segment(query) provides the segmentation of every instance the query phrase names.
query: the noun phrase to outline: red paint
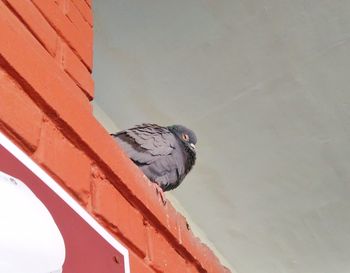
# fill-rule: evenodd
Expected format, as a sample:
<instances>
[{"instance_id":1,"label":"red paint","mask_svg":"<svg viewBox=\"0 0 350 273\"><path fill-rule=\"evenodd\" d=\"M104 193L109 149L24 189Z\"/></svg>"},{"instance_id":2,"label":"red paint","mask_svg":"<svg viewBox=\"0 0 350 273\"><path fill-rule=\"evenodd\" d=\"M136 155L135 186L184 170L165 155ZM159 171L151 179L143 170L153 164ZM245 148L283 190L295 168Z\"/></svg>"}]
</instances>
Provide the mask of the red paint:
<instances>
[{"instance_id":1,"label":"red paint","mask_svg":"<svg viewBox=\"0 0 350 273\"><path fill-rule=\"evenodd\" d=\"M93 181L93 190L92 195L94 196L92 204L94 214L97 216L107 220L111 224L117 228L116 233L128 238L133 238L130 244L132 244L143 258L146 255L147 241L145 229L142 216L138 210L131 206L129 202L117 191L115 189L110 182L104 179L94 178Z\"/></svg>"},{"instance_id":2,"label":"red paint","mask_svg":"<svg viewBox=\"0 0 350 273\"><path fill-rule=\"evenodd\" d=\"M177 253L175 249L172 246L164 237L159 231L150 226L148 229L148 233L150 245L150 263L151 267L158 271L162 272L173 273L181 272L186 267L186 263L185 259Z\"/></svg>"},{"instance_id":3,"label":"red paint","mask_svg":"<svg viewBox=\"0 0 350 273\"><path fill-rule=\"evenodd\" d=\"M7 1L5 2L18 14L20 19L28 26L30 30L33 34L48 51L52 56L54 56L56 48L57 34L47 21L46 21L44 17L37 9L31 1Z\"/></svg>"},{"instance_id":4,"label":"red paint","mask_svg":"<svg viewBox=\"0 0 350 273\"><path fill-rule=\"evenodd\" d=\"M36 149L38 144L43 115L41 111L19 85L0 67L0 118L1 123L6 124L8 130L17 135L20 140L26 144L26 148L32 151ZM28 120L22 120L24 116Z\"/></svg>"},{"instance_id":5,"label":"red paint","mask_svg":"<svg viewBox=\"0 0 350 273\"><path fill-rule=\"evenodd\" d=\"M84 0L74 0L72 1L78 9L79 11L82 15L84 19L88 22L91 27L93 23L93 17L92 12L91 5L87 4Z\"/></svg>"},{"instance_id":6,"label":"red paint","mask_svg":"<svg viewBox=\"0 0 350 273\"><path fill-rule=\"evenodd\" d=\"M139 273L137 272L144 273L153 273L154 271L152 270L144 259L142 259L136 255L132 252L130 252L130 254L129 259L130 257L131 271L133 273Z\"/></svg>"},{"instance_id":7,"label":"red paint","mask_svg":"<svg viewBox=\"0 0 350 273\"><path fill-rule=\"evenodd\" d=\"M63 48L64 55L62 58L63 67L64 69L67 73L74 81L85 93L89 100L92 100L93 96L94 83L93 81L90 73L86 67L79 59L69 47L64 43L63 44Z\"/></svg>"},{"instance_id":8,"label":"red paint","mask_svg":"<svg viewBox=\"0 0 350 273\"><path fill-rule=\"evenodd\" d=\"M66 16L68 17L75 27L81 31L83 36L87 37L90 40L92 40L92 29L91 27L85 19L82 14L79 10L74 2L70 0L66 0Z\"/></svg>"},{"instance_id":9,"label":"red paint","mask_svg":"<svg viewBox=\"0 0 350 273\"><path fill-rule=\"evenodd\" d=\"M75 27L71 21L65 16L56 4L52 1L32 0L35 5L55 29L58 33L62 34L62 37L74 51L76 51L81 60L85 63L88 68L92 69L92 29L90 30L91 34L87 37Z\"/></svg>"}]
</instances>

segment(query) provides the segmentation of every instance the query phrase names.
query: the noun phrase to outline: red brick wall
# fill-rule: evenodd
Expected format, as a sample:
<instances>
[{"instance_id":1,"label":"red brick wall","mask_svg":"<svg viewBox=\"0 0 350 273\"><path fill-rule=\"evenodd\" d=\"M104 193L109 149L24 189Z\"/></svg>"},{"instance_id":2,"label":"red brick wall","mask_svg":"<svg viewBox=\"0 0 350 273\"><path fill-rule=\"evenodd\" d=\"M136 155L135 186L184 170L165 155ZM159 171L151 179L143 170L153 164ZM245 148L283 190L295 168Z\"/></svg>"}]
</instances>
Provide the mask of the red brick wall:
<instances>
[{"instance_id":1,"label":"red brick wall","mask_svg":"<svg viewBox=\"0 0 350 273\"><path fill-rule=\"evenodd\" d=\"M166 272L170 273L189 272L228 272L208 248L197 239L188 228L186 221L172 206L169 202L164 206L153 189L140 172L123 153L100 124L93 117L90 102L93 98L93 81L91 76L93 35L91 1L87 0L0 0L0 130L7 135L38 163L44 168L118 239L129 249L132 273Z\"/></svg>"}]
</instances>

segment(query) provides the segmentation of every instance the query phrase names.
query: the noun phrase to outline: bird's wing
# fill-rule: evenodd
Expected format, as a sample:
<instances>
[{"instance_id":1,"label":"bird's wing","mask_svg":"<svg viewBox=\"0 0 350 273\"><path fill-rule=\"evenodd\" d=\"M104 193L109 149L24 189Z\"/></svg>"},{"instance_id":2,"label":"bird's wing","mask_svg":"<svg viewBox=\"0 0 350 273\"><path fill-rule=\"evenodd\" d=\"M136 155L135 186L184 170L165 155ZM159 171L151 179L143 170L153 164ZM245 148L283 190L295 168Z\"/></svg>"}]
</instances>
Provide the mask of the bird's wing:
<instances>
[{"instance_id":1,"label":"bird's wing","mask_svg":"<svg viewBox=\"0 0 350 273\"><path fill-rule=\"evenodd\" d=\"M155 124L143 124L130 129L124 131L130 137L143 148L153 155L166 155L171 153L174 147L176 141L174 136L167 128L159 126Z\"/></svg>"},{"instance_id":2,"label":"bird's wing","mask_svg":"<svg viewBox=\"0 0 350 273\"><path fill-rule=\"evenodd\" d=\"M185 167L185 160L186 160L179 144L177 144L174 149L171 155L162 156L161 160L156 161L151 164L152 169L155 169L159 171L159 174L155 180L161 186L163 190L167 191L175 188L181 183L184 178L186 174Z\"/></svg>"},{"instance_id":3,"label":"bird's wing","mask_svg":"<svg viewBox=\"0 0 350 273\"><path fill-rule=\"evenodd\" d=\"M143 164L149 164L159 158L159 157L171 154L174 149L176 141L175 137L167 128L163 127L153 124L143 124L133 128L125 130L113 135L118 142L133 161L136 161Z\"/></svg>"},{"instance_id":4,"label":"bird's wing","mask_svg":"<svg viewBox=\"0 0 350 273\"><path fill-rule=\"evenodd\" d=\"M172 154L170 155L159 156L156 160L151 163L147 165L139 166L150 180L155 182L165 191L175 188L182 182L184 175L184 164L181 157L176 156L177 152L174 150Z\"/></svg>"}]
</instances>

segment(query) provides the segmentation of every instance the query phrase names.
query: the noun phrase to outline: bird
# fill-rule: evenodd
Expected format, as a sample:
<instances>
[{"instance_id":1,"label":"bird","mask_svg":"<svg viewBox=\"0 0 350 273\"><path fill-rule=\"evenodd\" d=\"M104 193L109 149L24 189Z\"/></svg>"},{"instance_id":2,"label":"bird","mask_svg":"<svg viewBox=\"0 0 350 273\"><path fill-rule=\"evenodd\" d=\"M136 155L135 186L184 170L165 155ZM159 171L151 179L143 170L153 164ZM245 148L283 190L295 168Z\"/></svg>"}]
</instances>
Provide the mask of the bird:
<instances>
[{"instance_id":1,"label":"bird","mask_svg":"<svg viewBox=\"0 0 350 273\"><path fill-rule=\"evenodd\" d=\"M197 138L195 133L190 129L182 125L161 126L153 123L143 123L132 128L111 134L115 140L128 156L143 172L147 178L163 191L167 191L172 190L178 187L194 165L196 160L196 148Z\"/></svg>"}]
</instances>

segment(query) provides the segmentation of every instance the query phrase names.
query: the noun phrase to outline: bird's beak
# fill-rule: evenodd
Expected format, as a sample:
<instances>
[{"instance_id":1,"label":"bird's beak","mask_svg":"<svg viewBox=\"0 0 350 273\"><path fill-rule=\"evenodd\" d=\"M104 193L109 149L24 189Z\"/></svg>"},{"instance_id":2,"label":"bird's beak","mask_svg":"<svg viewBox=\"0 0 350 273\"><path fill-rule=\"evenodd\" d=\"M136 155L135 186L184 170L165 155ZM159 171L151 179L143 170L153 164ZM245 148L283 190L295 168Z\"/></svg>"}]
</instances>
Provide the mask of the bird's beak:
<instances>
[{"instance_id":1,"label":"bird's beak","mask_svg":"<svg viewBox=\"0 0 350 273\"><path fill-rule=\"evenodd\" d=\"M191 148L194 150L196 149L195 145L192 143L190 143Z\"/></svg>"}]
</instances>

